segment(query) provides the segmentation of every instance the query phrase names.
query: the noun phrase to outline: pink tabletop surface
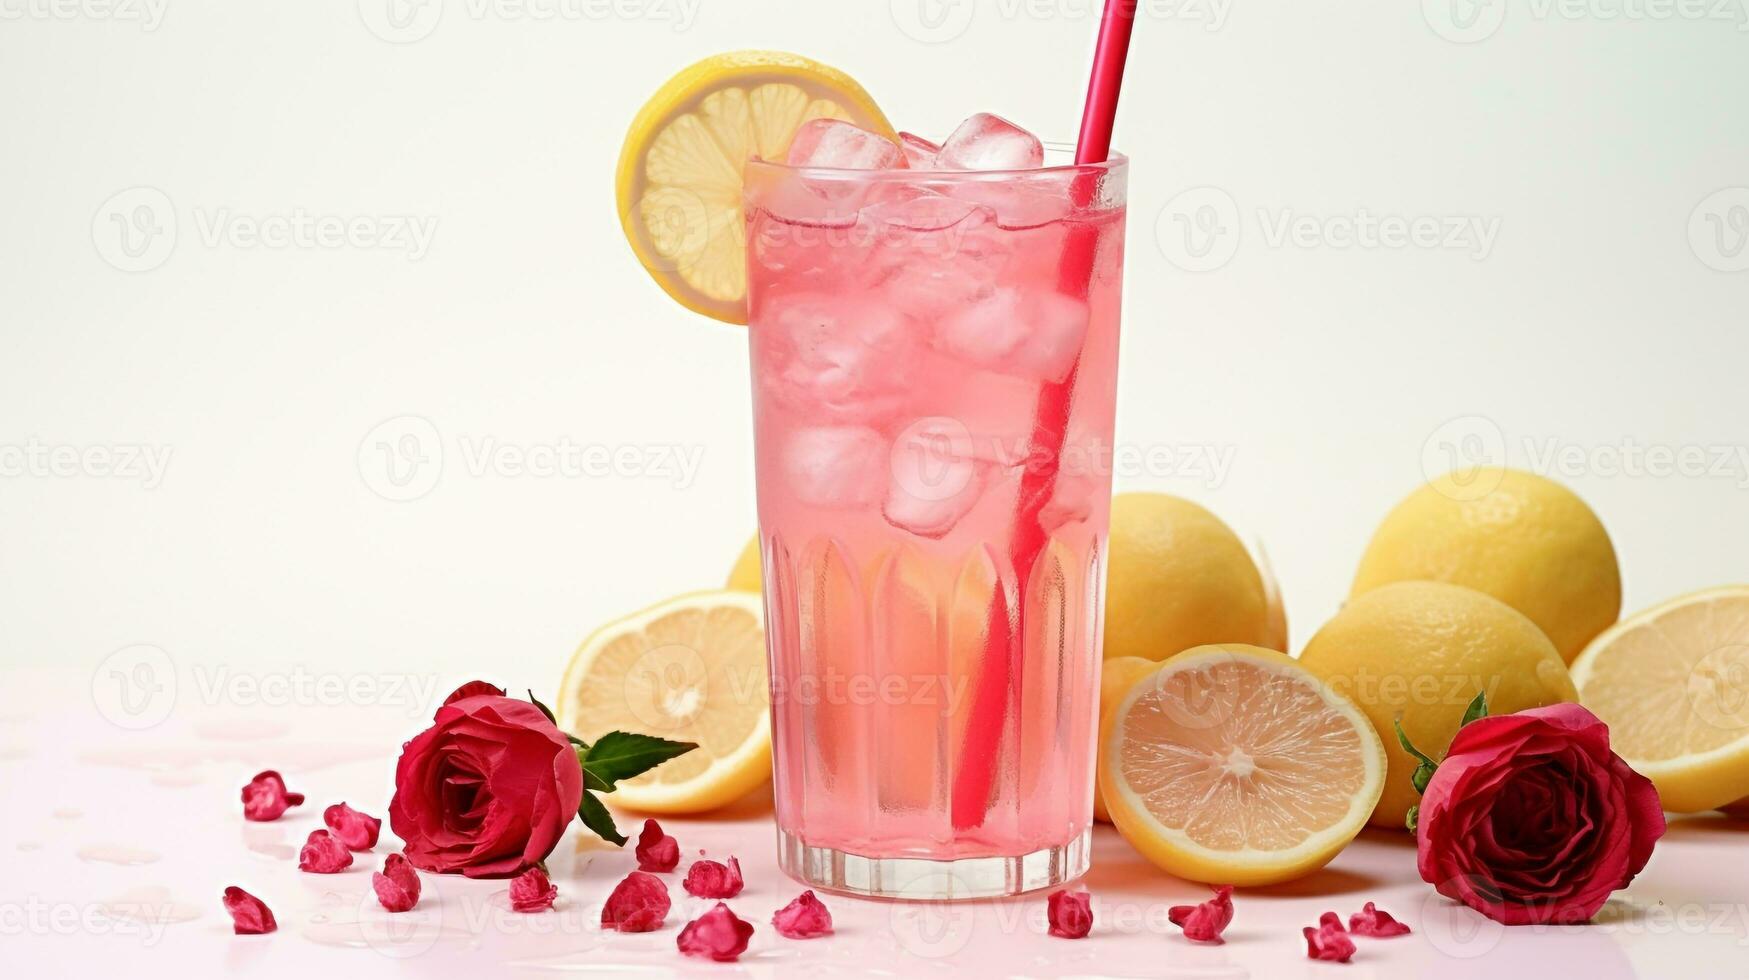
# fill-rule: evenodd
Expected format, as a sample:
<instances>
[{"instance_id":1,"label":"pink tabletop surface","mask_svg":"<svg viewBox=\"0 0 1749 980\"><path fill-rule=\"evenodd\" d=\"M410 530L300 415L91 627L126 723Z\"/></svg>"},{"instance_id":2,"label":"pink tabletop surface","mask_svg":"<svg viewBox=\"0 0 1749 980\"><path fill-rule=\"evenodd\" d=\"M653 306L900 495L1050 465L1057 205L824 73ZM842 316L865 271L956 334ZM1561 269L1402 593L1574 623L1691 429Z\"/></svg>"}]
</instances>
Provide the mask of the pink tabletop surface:
<instances>
[{"instance_id":1,"label":"pink tabletop surface","mask_svg":"<svg viewBox=\"0 0 1749 980\"><path fill-rule=\"evenodd\" d=\"M1288 886L1240 891L1225 945L1192 945L1166 920L1169 906L1203 899L1206 889L1156 872L1105 824L1095 830L1094 867L1082 884L1092 893L1096 926L1088 940L1068 941L1047 935L1043 896L932 907L823 895L836 920L836 936L808 941L785 940L769 927L771 914L803 889L776 869L768 795L759 794L717 815L662 820L682 846L681 872L698 854L739 857L748 886L730 905L758 929L739 964L684 960L674 948L679 926L712 904L686 895L669 874L674 909L664 929L640 936L604 933L596 926L603 898L635 864L632 854L592 842L573 828L549 863L561 894L554 912L519 916L506 906L506 883L424 875L424 897L415 912L391 917L375 904L369 875L397 845L386 824L378 848L338 875L298 872L295 853L327 804L343 800L372 815L385 816L398 746L430 717L428 702L379 698L374 706L323 707L320 697L286 697L281 706L202 708L202 692L184 684L173 710L123 717L85 676L59 687L32 679L32 699L12 687L0 712L0 867L0 935L10 976L155 976L237 974L256 976L740 976L1287 977L1522 977L1743 976L1749 966L1749 826L1715 815L1676 819L1645 873L1588 927L1504 929L1436 896L1417 876L1409 837L1370 831L1321 872ZM1308 961L1299 930L1328 909L1346 916L1370 899L1415 927L1411 937L1359 941L1359 952L1347 966ZM275 823L242 820L237 790L255 771L275 767L310 801ZM234 937L218 896L233 883L266 900L281 924L273 936ZM642 818L619 814L622 831L634 832Z\"/></svg>"}]
</instances>

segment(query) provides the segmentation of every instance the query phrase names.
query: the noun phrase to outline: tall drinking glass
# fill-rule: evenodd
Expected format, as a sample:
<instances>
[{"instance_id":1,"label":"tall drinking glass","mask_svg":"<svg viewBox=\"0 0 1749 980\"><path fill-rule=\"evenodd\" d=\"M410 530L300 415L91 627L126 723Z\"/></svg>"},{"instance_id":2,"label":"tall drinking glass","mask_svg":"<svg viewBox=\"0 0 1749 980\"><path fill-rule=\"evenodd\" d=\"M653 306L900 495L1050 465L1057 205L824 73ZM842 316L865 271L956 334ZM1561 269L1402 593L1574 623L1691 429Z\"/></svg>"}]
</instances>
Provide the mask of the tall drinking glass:
<instances>
[{"instance_id":1,"label":"tall drinking glass","mask_svg":"<svg viewBox=\"0 0 1749 980\"><path fill-rule=\"evenodd\" d=\"M1088 865L1125 209L1125 160L1004 172L857 171L795 168L755 160L746 167L747 250L757 478L770 666L776 809L781 862L787 873L817 887L859 894L927 899L1010 895L1075 879Z\"/></svg>"}]
</instances>

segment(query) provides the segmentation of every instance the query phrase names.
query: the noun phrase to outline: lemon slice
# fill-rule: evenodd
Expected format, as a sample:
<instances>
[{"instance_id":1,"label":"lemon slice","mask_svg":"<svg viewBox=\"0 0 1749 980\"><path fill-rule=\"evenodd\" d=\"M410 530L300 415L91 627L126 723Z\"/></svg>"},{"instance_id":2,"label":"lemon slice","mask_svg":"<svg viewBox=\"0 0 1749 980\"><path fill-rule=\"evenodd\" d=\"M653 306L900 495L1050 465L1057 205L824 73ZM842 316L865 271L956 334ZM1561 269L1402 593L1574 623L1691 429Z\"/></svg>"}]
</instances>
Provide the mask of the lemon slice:
<instances>
[{"instance_id":1,"label":"lemon slice","mask_svg":"<svg viewBox=\"0 0 1749 980\"><path fill-rule=\"evenodd\" d=\"M1571 665L1580 702L1609 724L1612 748L1639 772L1654 781L1665 810L1683 813L1712 809L1749 795L1749 586L1727 586L1680 597L1621 621L1595 638Z\"/></svg>"},{"instance_id":2,"label":"lemon slice","mask_svg":"<svg viewBox=\"0 0 1749 980\"><path fill-rule=\"evenodd\" d=\"M1195 881L1241 885L1264 885L1298 878L1326 864L1362 830L1381 794L1386 767L1385 749L1363 713L1287 656L1258 647L1231 644L1194 647L1134 681L1103 732L1098 765L1100 792L1119 832L1149 860L1173 875Z\"/></svg>"},{"instance_id":3,"label":"lemon slice","mask_svg":"<svg viewBox=\"0 0 1749 980\"><path fill-rule=\"evenodd\" d=\"M617 806L659 813L698 813L731 803L770 778L771 754L765 645L759 594L717 589L682 595L599 628L579 646L563 675L555 709L561 729L591 742L614 729L697 743L698 748L619 785L606 799Z\"/></svg>"},{"instance_id":4,"label":"lemon slice","mask_svg":"<svg viewBox=\"0 0 1749 980\"><path fill-rule=\"evenodd\" d=\"M730 323L746 323L745 235L742 212L742 170L749 157L782 161L797 128L815 118L837 118L896 139L887 120L863 88L846 74L798 55L764 51L741 51L715 55L680 71L653 95L632 121L622 149L615 181L620 222L636 255L658 284L687 308Z\"/></svg>"}]
</instances>

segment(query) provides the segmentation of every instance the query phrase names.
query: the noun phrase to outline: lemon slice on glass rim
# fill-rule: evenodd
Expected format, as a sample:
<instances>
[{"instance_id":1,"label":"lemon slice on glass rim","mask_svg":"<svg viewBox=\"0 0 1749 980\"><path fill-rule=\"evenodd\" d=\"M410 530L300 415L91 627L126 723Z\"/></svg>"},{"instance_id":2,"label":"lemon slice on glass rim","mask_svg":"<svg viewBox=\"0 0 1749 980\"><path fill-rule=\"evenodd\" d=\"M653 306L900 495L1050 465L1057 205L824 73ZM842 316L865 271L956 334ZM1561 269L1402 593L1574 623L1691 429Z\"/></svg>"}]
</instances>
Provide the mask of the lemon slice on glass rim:
<instances>
[{"instance_id":1,"label":"lemon slice on glass rim","mask_svg":"<svg viewBox=\"0 0 1749 980\"><path fill-rule=\"evenodd\" d=\"M687 308L729 323L746 324L745 235L742 208L742 170L747 159L782 160L797 129L810 119L837 118L896 139L889 123L867 92L845 73L794 54L765 51L737 51L711 56L677 73L652 96L634 118L623 145L616 174L617 205L622 227L639 261L662 288Z\"/></svg>"}]
</instances>

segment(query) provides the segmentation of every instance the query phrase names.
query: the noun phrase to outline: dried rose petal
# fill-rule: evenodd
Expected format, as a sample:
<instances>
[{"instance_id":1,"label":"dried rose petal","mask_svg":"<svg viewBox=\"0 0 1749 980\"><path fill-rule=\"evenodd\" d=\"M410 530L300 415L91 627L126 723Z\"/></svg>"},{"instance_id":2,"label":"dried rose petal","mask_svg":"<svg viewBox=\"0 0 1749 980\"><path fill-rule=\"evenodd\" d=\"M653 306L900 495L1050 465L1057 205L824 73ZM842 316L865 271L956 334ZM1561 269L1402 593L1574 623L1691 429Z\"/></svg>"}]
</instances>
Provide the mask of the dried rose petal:
<instances>
[{"instance_id":1,"label":"dried rose petal","mask_svg":"<svg viewBox=\"0 0 1749 980\"><path fill-rule=\"evenodd\" d=\"M649 932L661 927L671 906L666 884L654 875L643 871L634 871L615 887L602 908L601 927L622 932Z\"/></svg>"},{"instance_id":2,"label":"dried rose petal","mask_svg":"<svg viewBox=\"0 0 1749 980\"><path fill-rule=\"evenodd\" d=\"M791 939L807 939L828 935L833 932L832 918L828 909L821 903L812 890L807 890L773 915L772 923L778 934Z\"/></svg>"},{"instance_id":3,"label":"dried rose petal","mask_svg":"<svg viewBox=\"0 0 1749 980\"><path fill-rule=\"evenodd\" d=\"M676 868L679 860L679 847L676 839L664 833L655 819L646 819L635 849L639 870L654 872L670 872Z\"/></svg>"},{"instance_id":4,"label":"dried rose petal","mask_svg":"<svg viewBox=\"0 0 1749 980\"><path fill-rule=\"evenodd\" d=\"M268 770L257 774L241 791L245 820L262 822L276 820L290 807L301 805L305 800L303 793L289 793L279 772Z\"/></svg>"},{"instance_id":5,"label":"dried rose petal","mask_svg":"<svg viewBox=\"0 0 1749 980\"><path fill-rule=\"evenodd\" d=\"M1047 901L1049 933L1054 936L1073 939L1085 938L1090 932L1093 918L1090 906L1090 894L1086 892L1073 892L1061 890L1050 895Z\"/></svg>"},{"instance_id":6,"label":"dried rose petal","mask_svg":"<svg viewBox=\"0 0 1749 980\"><path fill-rule=\"evenodd\" d=\"M475 680L463 684L445 698L443 704L445 706L459 700L477 696L492 696L501 697L506 696L506 691L502 688L481 680Z\"/></svg>"},{"instance_id":7,"label":"dried rose petal","mask_svg":"<svg viewBox=\"0 0 1749 980\"><path fill-rule=\"evenodd\" d=\"M254 935L271 933L277 930L277 923L270 909L259 899L236 886L229 886L223 892L223 904L233 923L234 933L240 935Z\"/></svg>"},{"instance_id":8,"label":"dried rose petal","mask_svg":"<svg viewBox=\"0 0 1749 980\"><path fill-rule=\"evenodd\" d=\"M359 812L343 802L327 807L324 812L324 821L329 830L350 849L356 851L370 850L377 843L382 821Z\"/></svg>"},{"instance_id":9,"label":"dried rose petal","mask_svg":"<svg viewBox=\"0 0 1749 980\"><path fill-rule=\"evenodd\" d=\"M1307 944L1307 956L1312 959L1334 962L1348 962L1356 950L1355 944L1344 929L1338 916L1333 912L1324 912L1317 927L1308 926L1301 929Z\"/></svg>"},{"instance_id":10,"label":"dried rose petal","mask_svg":"<svg viewBox=\"0 0 1749 980\"><path fill-rule=\"evenodd\" d=\"M1350 915L1348 931L1355 935L1377 938L1389 938L1410 934L1412 930L1409 926L1397 920L1389 913L1377 908L1373 902L1369 901L1364 904L1362 911Z\"/></svg>"},{"instance_id":11,"label":"dried rose petal","mask_svg":"<svg viewBox=\"0 0 1749 980\"><path fill-rule=\"evenodd\" d=\"M734 914L725 903L719 901L712 909L684 926L677 938L677 947L685 955L707 957L713 960L725 962L736 960L746 949L754 927Z\"/></svg>"},{"instance_id":12,"label":"dried rose petal","mask_svg":"<svg viewBox=\"0 0 1749 980\"><path fill-rule=\"evenodd\" d=\"M693 863L683 881L683 887L690 894L698 897L722 899L736 896L742 891L744 883L737 859L731 855L726 865L712 860L700 860Z\"/></svg>"},{"instance_id":13,"label":"dried rose petal","mask_svg":"<svg viewBox=\"0 0 1749 980\"><path fill-rule=\"evenodd\" d=\"M1183 929L1186 938L1194 941L1216 944L1223 943L1222 934L1231 922L1234 914L1232 899L1233 886L1228 885L1215 886L1215 897L1196 905L1172 906L1168 912L1169 921Z\"/></svg>"},{"instance_id":14,"label":"dried rose petal","mask_svg":"<svg viewBox=\"0 0 1749 980\"><path fill-rule=\"evenodd\" d=\"M328 830L320 829L311 832L299 853L299 867L302 871L320 874L330 874L337 873L353 864L352 854L343 842Z\"/></svg>"},{"instance_id":15,"label":"dried rose petal","mask_svg":"<svg viewBox=\"0 0 1749 980\"><path fill-rule=\"evenodd\" d=\"M395 853L387 857L382 871L373 874L372 881L373 888L380 904L389 912L404 912L413 908L418 902L421 892L421 883L416 871L403 854Z\"/></svg>"},{"instance_id":16,"label":"dried rose petal","mask_svg":"<svg viewBox=\"0 0 1749 980\"><path fill-rule=\"evenodd\" d=\"M514 911L522 913L534 913L552 908L558 890L544 870L534 866L512 880L509 890L511 906Z\"/></svg>"}]
</instances>

